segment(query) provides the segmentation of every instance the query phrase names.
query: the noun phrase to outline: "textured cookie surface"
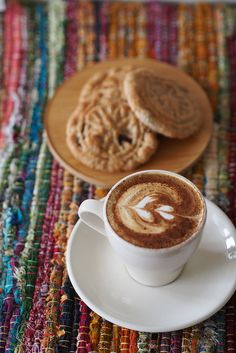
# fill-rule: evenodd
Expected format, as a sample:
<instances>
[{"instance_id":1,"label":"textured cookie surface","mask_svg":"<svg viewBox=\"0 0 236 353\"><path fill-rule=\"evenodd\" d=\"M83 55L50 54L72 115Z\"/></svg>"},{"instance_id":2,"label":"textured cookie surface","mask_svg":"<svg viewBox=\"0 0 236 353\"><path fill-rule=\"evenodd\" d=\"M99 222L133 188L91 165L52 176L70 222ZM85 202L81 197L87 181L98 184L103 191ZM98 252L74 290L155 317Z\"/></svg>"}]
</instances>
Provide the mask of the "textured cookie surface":
<instances>
[{"instance_id":1,"label":"textured cookie surface","mask_svg":"<svg viewBox=\"0 0 236 353\"><path fill-rule=\"evenodd\" d=\"M71 116L67 126L67 143L74 157L84 164L96 170L111 172L124 171L131 170L146 162L155 153L157 146L157 141L156 134L152 132L138 120L125 100L110 100L102 99L96 104L80 104Z\"/></svg>"},{"instance_id":2,"label":"textured cookie surface","mask_svg":"<svg viewBox=\"0 0 236 353\"><path fill-rule=\"evenodd\" d=\"M132 66L128 65L124 66L110 69L104 72L98 73L93 76L86 82L81 91L79 98L79 103L84 103L88 104L92 101L98 101L101 99L112 99L123 98L125 99L123 91L123 82L126 74L132 70Z\"/></svg>"},{"instance_id":3,"label":"textured cookie surface","mask_svg":"<svg viewBox=\"0 0 236 353\"><path fill-rule=\"evenodd\" d=\"M124 82L124 92L129 105L137 117L146 125L151 129L165 136L175 138L185 138L196 132L200 127L202 123L202 119L201 112L196 103L196 98L187 87L173 79L168 79L161 77L154 71L144 68L138 68L127 73Z\"/></svg>"}]
</instances>

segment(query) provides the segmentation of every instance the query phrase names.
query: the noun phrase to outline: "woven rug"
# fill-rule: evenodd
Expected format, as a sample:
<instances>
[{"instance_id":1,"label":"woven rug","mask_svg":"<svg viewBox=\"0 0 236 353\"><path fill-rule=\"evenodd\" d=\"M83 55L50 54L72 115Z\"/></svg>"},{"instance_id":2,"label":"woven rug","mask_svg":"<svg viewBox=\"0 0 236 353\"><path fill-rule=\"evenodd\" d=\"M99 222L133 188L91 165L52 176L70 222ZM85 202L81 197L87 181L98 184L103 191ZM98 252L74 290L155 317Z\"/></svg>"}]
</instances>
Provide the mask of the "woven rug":
<instances>
[{"instance_id":1,"label":"woven rug","mask_svg":"<svg viewBox=\"0 0 236 353\"><path fill-rule=\"evenodd\" d=\"M52 157L46 145L42 121L46 102L53 94L57 85L76 71L96 61L124 57L149 57L168 62L181 68L195 78L208 94L214 111L214 133L208 149L202 158L186 175L201 189L204 194L226 211L232 221L236 224L236 196L235 192L236 166L236 6L216 4L174 5L154 2L130 3L52 0L47 3L9 1L4 13L0 13L0 110L1 122L0 143L1 147L0 166L0 245L2 250L0 254L0 352L17 353L39 352L56 353L118 352L127 353L184 352L188 353L201 352L236 353L236 296L234 295L225 307L205 322L181 331L162 333L137 332L116 326L100 317L86 306L75 293L67 274L65 260L66 244L77 218L78 205L86 198L102 198L107 192L75 178L61 167Z\"/></svg>"}]
</instances>

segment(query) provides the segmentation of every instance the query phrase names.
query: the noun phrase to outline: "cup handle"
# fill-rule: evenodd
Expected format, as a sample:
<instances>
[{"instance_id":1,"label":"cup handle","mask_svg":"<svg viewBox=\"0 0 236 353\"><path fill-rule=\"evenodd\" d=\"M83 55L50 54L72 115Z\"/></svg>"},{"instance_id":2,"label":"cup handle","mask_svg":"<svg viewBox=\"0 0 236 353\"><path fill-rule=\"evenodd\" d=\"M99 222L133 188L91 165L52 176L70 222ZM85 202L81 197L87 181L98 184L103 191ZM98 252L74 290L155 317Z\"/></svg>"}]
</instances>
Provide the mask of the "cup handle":
<instances>
[{"instance_id":1,"label":"cup handle","mask_svg":"<svg viewBox=\"0 0 236 353\"><path fill-rule=\"evenodd\" d=\"M87 225L96 231L103 235L106 235L103 217L103 210L104 202L103 202L96 200L86 199L88 200L83 201L80 206L78 212L78 214L81 220Z\"/></svg>"}]
</instances>

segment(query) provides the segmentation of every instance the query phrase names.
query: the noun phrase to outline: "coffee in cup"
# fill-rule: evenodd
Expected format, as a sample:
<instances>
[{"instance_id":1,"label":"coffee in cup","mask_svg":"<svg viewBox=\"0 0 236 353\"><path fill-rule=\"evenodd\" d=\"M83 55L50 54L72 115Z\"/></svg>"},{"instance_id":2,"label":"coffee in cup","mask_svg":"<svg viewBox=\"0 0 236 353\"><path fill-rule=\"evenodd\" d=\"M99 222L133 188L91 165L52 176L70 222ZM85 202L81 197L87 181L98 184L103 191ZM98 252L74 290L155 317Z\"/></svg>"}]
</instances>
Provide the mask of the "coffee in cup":
<instances>
[{"instance_id":1,"label":"coffee in cup","mask_svg":"<svg viewBox=\"0 0 236 353\"><path fill-rule=\"evenodd\" d=\"M201 239L202 233L206 218L206 207L204 199L197 187L190 181L184 177L172 172L160 170L148 170L131 174L117 182L111 189L103 201L93 200L86 200L80 205L79 214L81 220L98 232L106 235L112 247L124 263L128 272L132 278L143 284L153 286L160 286L170 283L178 277L189 259L197 248Z\"/></svg>"},{"instance_id":2,"label":"coffee in cup","mask_svg":"<svg viewBox=\"0 0 236 353\"><path fill-rule=\"evenodd\" d=\"M175 176L158 173L144 173L131 176L118 185L109 196L106 205L106 214L109 223L116 234L126 241L140 247L153 249L168 248L177 245L191 237L197 230L201 224L204 214L204 201L199 191L188 182Z\"/></svg>"}]
</instances>

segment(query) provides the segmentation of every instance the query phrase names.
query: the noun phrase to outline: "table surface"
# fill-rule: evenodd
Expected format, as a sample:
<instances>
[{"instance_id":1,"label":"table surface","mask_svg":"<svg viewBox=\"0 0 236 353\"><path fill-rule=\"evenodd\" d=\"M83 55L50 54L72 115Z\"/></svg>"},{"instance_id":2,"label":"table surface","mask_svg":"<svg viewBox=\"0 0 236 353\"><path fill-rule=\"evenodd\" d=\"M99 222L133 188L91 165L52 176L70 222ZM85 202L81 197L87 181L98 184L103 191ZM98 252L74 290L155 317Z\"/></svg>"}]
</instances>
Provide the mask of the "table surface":
<instances>
[{"instance_id":1,"label":"table surface","mask_svg":"<svg viewBox=\"0 0 236 353\"><path fill-rule=\"evenodd\" d=\"M220 206L235 224L236 218L236 196L235 192L236 166L236 7L228 4L175 4L151 2L125 3L93 1L55 0L47 3L9 1L5 11L0 14L0 144L1 148L0 167L0 230L1 234L0 275L0 352L72 352L120 352L124 353L147 352L236 352L236 295L220 311L202 323L179 331L164 333L150 333L138 332L116 326L100 317L89 309L80 299L72 287L66 271L65 254L67 242L77 218L78 205L86 198L102 198L107 191L89 184L71 175L54 160L47 148L43 125L43 117L47 99L53 96L57 86L76 71L95 61L125 57L149 57L176 65L196 79L208 95L214 112L214 132L208 148L201 160L185 173L199 187L206 196Z\"/></svg>"}]
</instances>

